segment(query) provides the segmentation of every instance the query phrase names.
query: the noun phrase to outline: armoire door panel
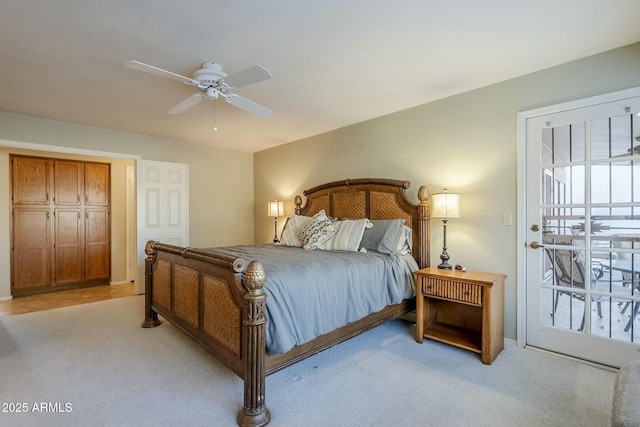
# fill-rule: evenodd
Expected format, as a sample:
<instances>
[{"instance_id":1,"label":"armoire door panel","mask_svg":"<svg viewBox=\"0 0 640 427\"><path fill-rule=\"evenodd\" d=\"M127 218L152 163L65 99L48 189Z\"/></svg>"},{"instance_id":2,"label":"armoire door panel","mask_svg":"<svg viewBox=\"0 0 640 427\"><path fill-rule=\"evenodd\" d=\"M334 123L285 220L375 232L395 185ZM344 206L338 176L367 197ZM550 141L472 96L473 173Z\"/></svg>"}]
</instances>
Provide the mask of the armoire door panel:
<instances>
[{"instance_id":1,"label":"armoire door panel","mask_svg":"<svg viewBox=\"0 0 640 427\"><path fill-rule=\"evenodd\" d=\"M31 205L48 205L50 201L49 199L50 183L50 160L43 158L22 157L16 156L12 158L12 199L14 204Z\"/></svg>"},{"instance_id":2,"label":"armoire door panel","mask_svg":"<svg viewBox=\"0 0 640 427\"><path fill-rule=\"evenodd\" d=\"M81 210L77 208L75 209L57 209L54 214L55 218L55 243L54 247L55 261L55 282L57 285L83 281L83 269L84 261L83 257L84 245L82 229L83 223L81 216Z\"/></svg>"},{"instance_id":3,"label":"armoire door panel","mask_svg":"<svg viewBox=\"0 0 640 427\"><path fill-rule=\"evenodd\" d=\"M85 190L85 206L109 206L110 182L110 165L101 163L85 163L85 176L84 180Z\"/></svg>"},{"instance_id":4,"label":"armoire door panel","mask_svg":"<svg viewBox=\"0 0 640 427\"><path fill-rule=\"evenodd\" d=\"M91 280L104 278L108 278L110 269L109 214L109 209L92 208L85 211L85 233L86 261L85 266L86 280Z\"/></svg>"},{"instance_id":5,"label":"armoire door panel","mask_svg":"<svg viewBox=\"0 0 640 427\"><path fill-rule=\"evenodd\" d=\"M42 158L16 155L11 155L12 225L12 292L17 295L50 291L61 285L66 289L85 285L89 283L105 283L110 277L110 167L108 163L87 162L76 160Z\"/></svg>"},{"instance_id":6,"label":"armoire door panel","mask_svg":"<svg viewBox=\"0 0 640 427\"><path fill-rule=\"evenodd\" d=\"M83 188L83 163L75 161L57 160L54 163L54 204L59 205L81 206L81 195L84 193Z\"/></svg>"},{"instance_id":7,"label":"armoire door panel","mask_svg":"<svg viewBox=\"0 0 640 427\"><path fill-rule=\"evenodd\" d=\"M14 289L24 289L40 287L51 285L51 272L50 261L51 257L50 240L50 216L48 208L13 208L13 274L12 281Z\"/></svg>"}]
</instances>

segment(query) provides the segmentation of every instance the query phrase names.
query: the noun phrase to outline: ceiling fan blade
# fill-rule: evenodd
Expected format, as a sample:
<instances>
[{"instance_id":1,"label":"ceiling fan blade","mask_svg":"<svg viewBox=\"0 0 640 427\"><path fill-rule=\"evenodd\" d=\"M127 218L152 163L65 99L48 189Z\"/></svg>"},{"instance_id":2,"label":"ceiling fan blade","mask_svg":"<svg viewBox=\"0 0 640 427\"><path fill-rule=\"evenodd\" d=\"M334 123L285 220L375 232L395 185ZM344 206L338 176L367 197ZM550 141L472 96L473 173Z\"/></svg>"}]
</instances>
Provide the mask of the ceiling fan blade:
<instances>
[{"instance_id":1,"label":"ceiling fan blade","mask_svg":"<svg viewBox=\"0 0 640 427\"><path fill-rule=\"evenodd\" d=\"M196 93L186 99L167 112L170 114L178 114L184 112L198 103L205 97L202 93Z\"/></svg>"},{"instance_id":2,"label":"ceiling fan blade","mask_svg":"<svg viewBox=\"0 0 640 427\"><path fill-rule=\"evenodd\" d=\"M231 88L235 88L244 86L272 78L271 73L260 65L254 65L254 66L234 74L228 76L222 79L222 82Z\"/></svg>"},{"instance_id":3,"label":"ceiling fan blade","mask_svg":"<svg viewBox=\"0 0 640 427\"><path fill-rule=\"evenodd\" d=\"M245 111L262 118L268 118L272 113L272 111L256 103L236 94L232 94L225 95L225 101Z\"/></svg>"},{"instance_id":4,"label":"ceiling fan blade","mask_svg":"<svg viewBox=\"0 0 640 427\"><path fill-rule=\"evenodd\" d=\"M190 78L162 69L146 64L133 60L129 60L124 63L125 67L136 70L145 72L163 77L170 78L198 86L198 82Z\"/></svg>"}]
</instances>

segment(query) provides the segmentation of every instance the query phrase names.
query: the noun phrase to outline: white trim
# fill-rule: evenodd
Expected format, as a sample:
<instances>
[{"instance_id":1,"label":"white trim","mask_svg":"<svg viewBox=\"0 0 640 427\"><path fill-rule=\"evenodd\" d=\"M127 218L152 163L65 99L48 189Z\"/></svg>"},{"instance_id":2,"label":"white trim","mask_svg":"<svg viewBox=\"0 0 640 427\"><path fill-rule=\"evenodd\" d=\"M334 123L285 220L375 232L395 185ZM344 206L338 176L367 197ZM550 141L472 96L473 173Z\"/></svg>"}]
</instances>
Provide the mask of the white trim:
<instances>
[{"instance_id":1,"label":"white trim","mask_svg":"<svg viewBox=\"0 0 640 427\"><path fill-rule=\"evenodd\" d=\"M523 111L518 113L518 117L523 116L527 119L554 113L564 112L569 110L592 106L604 103L623 100L629 98L640 96L640 87L635 87L614 92L598 95L580 99L533 109Z\"/></svg>"},{"instance_id":2,"label":"white trim","mask_svg":"<svg viewBox=\"0 0 640 427\"><path fill-rule=\"evenodd\" d=\"M517 186L516 217L516 316L516 342L518 347L525 347L526 343L526 321L527 317L526 304L526 223L526 178L527 174L526 165L526 148L527 122L528 116L524 113L518 113L517 122L517 175L516 182Z\"/></svg>"},{"instance_id":3,"label":"white trim","mask_svg":"<svg viewBox=\"0 0 640 427\"><path fill-rule=\"evenodd\" d=\"M0 139L0 147L26 149L24 150L42 151L71 154L92 156L97 157L105 157L119 159L141 159L141 156L128 154L108 152L90 150L63 146L59 146L33 143Z\"/></svg>"},{"instance_id":4,"label":"white trim","mask_svg":"<svg viewBox=\"0 0 640 427\"><path fill-rule=\"evenodd\" d=\"M527 120L536 117L595 105L640 96L640 86L627 89L548 106L522 111L517 114L517 214L516 269L516 283L517 335L516 340L518 347L526 347L526 237L527 233L526 214L526 154Z\"/></svg>"},{"instance_id":5,"label":"white trim","mask_svg":"<svg viewBox=\"0 0 640 427\"><path fill-rule=\"evenodd\" d=\"M129 284L131 283L131 281L123 280L124 281L113 282L109 282L110 286L116 286L120 285Z\"/></svg>"}]
</instances>

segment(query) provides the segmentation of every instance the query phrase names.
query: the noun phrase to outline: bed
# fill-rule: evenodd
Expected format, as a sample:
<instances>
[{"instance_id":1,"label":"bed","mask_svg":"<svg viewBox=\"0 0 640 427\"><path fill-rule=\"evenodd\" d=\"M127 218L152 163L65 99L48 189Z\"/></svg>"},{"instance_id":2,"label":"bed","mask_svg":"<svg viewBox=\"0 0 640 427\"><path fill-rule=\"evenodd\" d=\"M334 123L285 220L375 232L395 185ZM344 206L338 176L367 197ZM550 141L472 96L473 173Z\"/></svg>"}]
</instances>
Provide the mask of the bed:
<instances>
[{"instance_id":1,"label":"bed","mask_svg":"<svg viewBox=\"0 0 640 427\"><path fill-rule=\"evenodd\" d=\"M149 241L145 249L145 319L142 326L147 328L159 325L161 316L200 344L244 380L244 403L237 416L239 426L263 426L270 421L270 413L265 403L265 377L270 374L412 310L416 300L405 291L380 291L381 295L390 294L385 303L364 301L374 292L351 292L352 303L342 304L349 307L363 305L371 312L363 315L361 311L343 316L340 324L315 326L312 309L303 321L274 313L279 300L285 300L275 288L274 279L289 275L290 268L277 252L293 263L297 256L311 257L326 268L324 276L330 277L328 265L338 265L333 261L320 261L326 256L340 256L349 267L357 260L377 270L376 263L389 264L384 258L393 258L397 263L423 268L429 266L429 190L423 186L418 191L418 204L411 202L406 193L410 185L408 181L369 178L343 180L317 186L304 192L305 204L300 196L295 197L295 214L289 218L283 232L281 245L250 245L222 248L189 248ZM324 215L333 223L366 225L367 229L380 231L380 224L401 222L408 242L403 253L395 248L392 255L378 248L347 250L339 246L321 247L335 241L335 237L307 250L285 243L295 230L293 220L315 221ZM274 350L273 325L281 321L275 332L285 329L281 320L302 329L309 324L316 334L282 343ZM323 303L316 290L310 290L306 298L295 300L283 312L287 313L301 301ZM310 237L307 229L295 235L304 236L305 245L314 246L317 233ZM355 268L350 267L345 280L356 282L351 273ZM365 231L360 247L374 231ZM413 277L403 265L404 270L400 275ZM366 276L365 281L387 281ZM399 275L395 272L386 272L386 277ZM411 263L401 260L407 257L411 258ZM297 280L297 286L308 282ZM337 281L329 278L326 285ZM333 296L339 302L344 298Z\"/></svg>"}]
</instances>

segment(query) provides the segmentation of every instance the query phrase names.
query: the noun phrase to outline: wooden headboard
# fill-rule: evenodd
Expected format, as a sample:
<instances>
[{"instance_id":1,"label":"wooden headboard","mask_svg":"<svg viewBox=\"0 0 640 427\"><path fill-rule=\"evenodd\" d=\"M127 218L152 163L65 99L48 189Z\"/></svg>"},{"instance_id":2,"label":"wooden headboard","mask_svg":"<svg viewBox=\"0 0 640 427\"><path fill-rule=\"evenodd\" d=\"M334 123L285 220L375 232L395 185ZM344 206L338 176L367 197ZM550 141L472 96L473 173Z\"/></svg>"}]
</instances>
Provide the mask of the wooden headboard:
<instances>
[{"instance_id":1,"label":"wooden headboard","mask_svg":"<svg viewBox=\"0 0 640 427\"><path fill-rule=\"evenodd\" d=\"M338 219L349 218L368 218L372 220L391 219L405 219L405 225L412 229L413 241L413 255L421 269L430 265L430 192L424 185L418 190L419 204L414 204L407 198L406 190L411 186L409 181L386 179L367 178L365 179L348 179L320 185L305 191L306 202L302 207L302 196L295 196L295 212L299 215L311 216L323 209L327 215Z\"/></svg>"}]
</instances>

